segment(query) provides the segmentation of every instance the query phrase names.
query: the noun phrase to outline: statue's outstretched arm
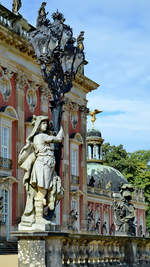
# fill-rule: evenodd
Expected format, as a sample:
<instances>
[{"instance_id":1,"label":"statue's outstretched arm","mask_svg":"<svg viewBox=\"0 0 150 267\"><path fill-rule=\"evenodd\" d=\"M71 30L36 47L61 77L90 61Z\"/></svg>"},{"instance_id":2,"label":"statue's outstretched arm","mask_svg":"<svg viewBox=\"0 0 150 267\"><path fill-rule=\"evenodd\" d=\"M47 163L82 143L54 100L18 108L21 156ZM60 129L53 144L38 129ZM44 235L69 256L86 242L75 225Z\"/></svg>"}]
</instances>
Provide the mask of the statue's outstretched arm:
<instances>
[{"instance_id":1,"label":"statue's outstretched arm","mask_svg":"<svg viewBox=\"0 0 150 267\"><path fill-rule=\"evenodd\" d=\"M59 132L58 132L57 136L49 136L46 138L46 142L49 143L53 142L54 143L58 143L62 142L62 140L64 136L64 132L62 127L61 127Z\"/></svg>"}]
</instances>

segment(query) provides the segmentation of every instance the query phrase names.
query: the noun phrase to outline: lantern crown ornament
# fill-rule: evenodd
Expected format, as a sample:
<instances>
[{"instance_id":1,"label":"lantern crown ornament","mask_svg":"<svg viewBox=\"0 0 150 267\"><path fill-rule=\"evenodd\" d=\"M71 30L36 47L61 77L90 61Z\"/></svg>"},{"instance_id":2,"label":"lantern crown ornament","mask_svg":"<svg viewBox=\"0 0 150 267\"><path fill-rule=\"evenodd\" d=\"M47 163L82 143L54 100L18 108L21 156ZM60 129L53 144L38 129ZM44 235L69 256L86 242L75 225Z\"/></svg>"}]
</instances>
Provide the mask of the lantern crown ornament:
<instances>
[{"instance_id":1,"label":"lantern crown ornament","mask_svg":"<svg viewBox=\"0 0 150 267\"><path fill-rule=\"evenodd\" d=\"M29 41L33 47L37 60L40 65L43 78L48 85L49 92L50 96L50 107L52 115L53 127L55 134L59 132L61 123L62 113L62 107L64 103L64 94L70 91L72 87L72 81L75 77L78 71L79 67L85 63L84 47L83 43L84 39L84 33L82 30L76 40L73 36L72 28L64 23L65 21L64 15L58 11L54 12L51 17L53 21L47 18L48 13L45 9L46 5L46 2L43 2L40 7L38 13L37 21L35 30L29 33ZM61 154L61 144L55 144L56 172L59 176L59 170Z\"/></svg>"},{"instance_id":2,"label":"lantern crown ornament","mask_svg":"<svg viewBox=\"0 0 150 267\"><path fill-rule=\"evenodd\" d=\"M47 18L48 12L45 11L46 2L43 2L38 12L38 16L37 20L36 29L29 34L29 41L32 45L34 49L37 61L41 66L43 71L43 64L50 65L57 62L59 66L59 70L61 70L63 75L70 75L70 79L74 78L81 64L83 64L85 60L85 56L83 50L83 41L84 39L83 34L83 30L80 34L77 39L77 46L75 46L76 39L73 36L72 28L68 25L64 24L65 19L63 14L58 11L58 10L52 14L53 23Z\"/></svg>"}]
</instances>

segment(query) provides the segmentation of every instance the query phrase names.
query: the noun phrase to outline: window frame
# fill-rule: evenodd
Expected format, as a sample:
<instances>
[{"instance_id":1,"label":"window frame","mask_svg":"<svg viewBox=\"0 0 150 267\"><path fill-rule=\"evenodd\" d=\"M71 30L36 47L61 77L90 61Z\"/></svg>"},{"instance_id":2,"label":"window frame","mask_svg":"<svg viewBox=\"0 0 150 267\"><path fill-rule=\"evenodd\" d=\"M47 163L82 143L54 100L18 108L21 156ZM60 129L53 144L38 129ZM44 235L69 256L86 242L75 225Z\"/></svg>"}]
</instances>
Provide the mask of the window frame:
<instances>
[{"instance_id":1,"label":"window frame","mask_svg":"<svg viewBox=\"0 0 150 267\"><path fill-rule=\"evenodd\" d=\"M1 157L4 158L9 159L10 157L9 158L10 152L9 150L10 144L9 145L10 141L9 143L10 137L10 128L6 125L2 125L1 130ZM6 133L3 132L6 130L8 131L6 131L7 133L6 140L5 139L5 135ZM6 142L6 143L5 145L5 140Z\"/></svg>"}]
</instances>

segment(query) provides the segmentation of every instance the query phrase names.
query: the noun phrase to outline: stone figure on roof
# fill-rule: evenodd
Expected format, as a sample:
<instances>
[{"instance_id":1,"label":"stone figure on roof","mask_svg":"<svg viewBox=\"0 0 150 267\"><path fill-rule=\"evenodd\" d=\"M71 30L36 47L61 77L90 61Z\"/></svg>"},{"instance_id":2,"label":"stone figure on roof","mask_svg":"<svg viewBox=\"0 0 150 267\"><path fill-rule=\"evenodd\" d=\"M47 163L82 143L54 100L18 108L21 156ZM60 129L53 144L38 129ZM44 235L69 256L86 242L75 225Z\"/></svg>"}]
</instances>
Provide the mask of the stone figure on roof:
<instances>
[{"instance_id":1,"label":"stone figure on roof","mask_svg":"<svg viewBox=\"0 0 150 267\"><path fill-rule=\"evenodd\" d=\"M63 190L61 186L61 181L60 177L56 175L55 171L55 167L56 161L55 162L53 143L62 143L63 133L62 127L57 135L58 136L54 136L50 130L49 123L49 118L46 116L34 116L32 124L33 124L33 129L30 135L27 137L26 144L20 152L18 162L21 168L24 169L25 173L23 180L27 193L27 200L25 210L21 222L20 226L20 230L25 226L32 226L36 228L42 225L50 224L50 222L43 218L43 209L47 205L50 211L54 211L57 202L61 198L63 194Z\"/></svg>"},{"instance_id":2,"label":"stone figure on roof","mask_svg":"<svg viewBox=\"0 0 150 267\"><path fill-rule=\"evenodd\" d=\"M41 6L38 11L38 15L36 25L37 28L43 25L48 26L50 22L47 18L48 12L45 11L46 2L42 2Z\"/></svg>"},{"instance_id":3,"label":"stone figure on roof","mask_svg":"<svg viewBox=\"0 0 150 267\"><path fill-rule=\"evenodd\" d=\"M83 32L82 30L77 38L77 46L79 49L79 50L83 51L84 50L84 46L83 42L84 40L84 30Z\"/></svg>"},{"instance_id":4,"label":"stone figure on roof","mask_svg":"<svg viewBox=\"0 0 150 267\"><path fill-rule=\"evenodd\" d=\"M17 16L18 14L18 12L22 5L22 4L21 0L13 0L12 8L12 12L14 12Z\"/></svg>"}]
</instances>

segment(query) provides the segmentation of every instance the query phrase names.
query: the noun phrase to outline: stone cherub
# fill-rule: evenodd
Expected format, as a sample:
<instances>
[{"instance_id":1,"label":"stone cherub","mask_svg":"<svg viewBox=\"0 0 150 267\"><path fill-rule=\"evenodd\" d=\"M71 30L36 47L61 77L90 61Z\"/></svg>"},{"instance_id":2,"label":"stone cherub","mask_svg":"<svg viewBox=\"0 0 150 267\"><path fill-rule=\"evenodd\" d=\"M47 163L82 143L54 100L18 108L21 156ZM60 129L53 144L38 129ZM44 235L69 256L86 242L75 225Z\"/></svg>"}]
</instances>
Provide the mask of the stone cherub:
<instances>
[{"instance_id":1,"label":"stone cherub","mask_svg":"<svg viewBox=\"0 0 150 267\"><path fill-rule=\"evenodd\" d=\"M63 190L61 186L61 182L60 177L56 175L55 170L55 161L53 143L61 143L63 136L63 132L62 127L57 135L58 136L53 136L49 126L49 118L46 116L35 116L34 114L32 123L33 125L33 129L31 133L26 140L26 144L19 153L19 157L18 162L21 168L25 170L23 182L26 188L27 194L27 200L25 210L21 220L20 231L25 226L32 227L30 226L37 227L32 224L45 225L51 223L44 218L43 217L43 210L46 205L50 211L54 211L57 201L61 198L63 194Z\"/></svg>"}]
</instances>

